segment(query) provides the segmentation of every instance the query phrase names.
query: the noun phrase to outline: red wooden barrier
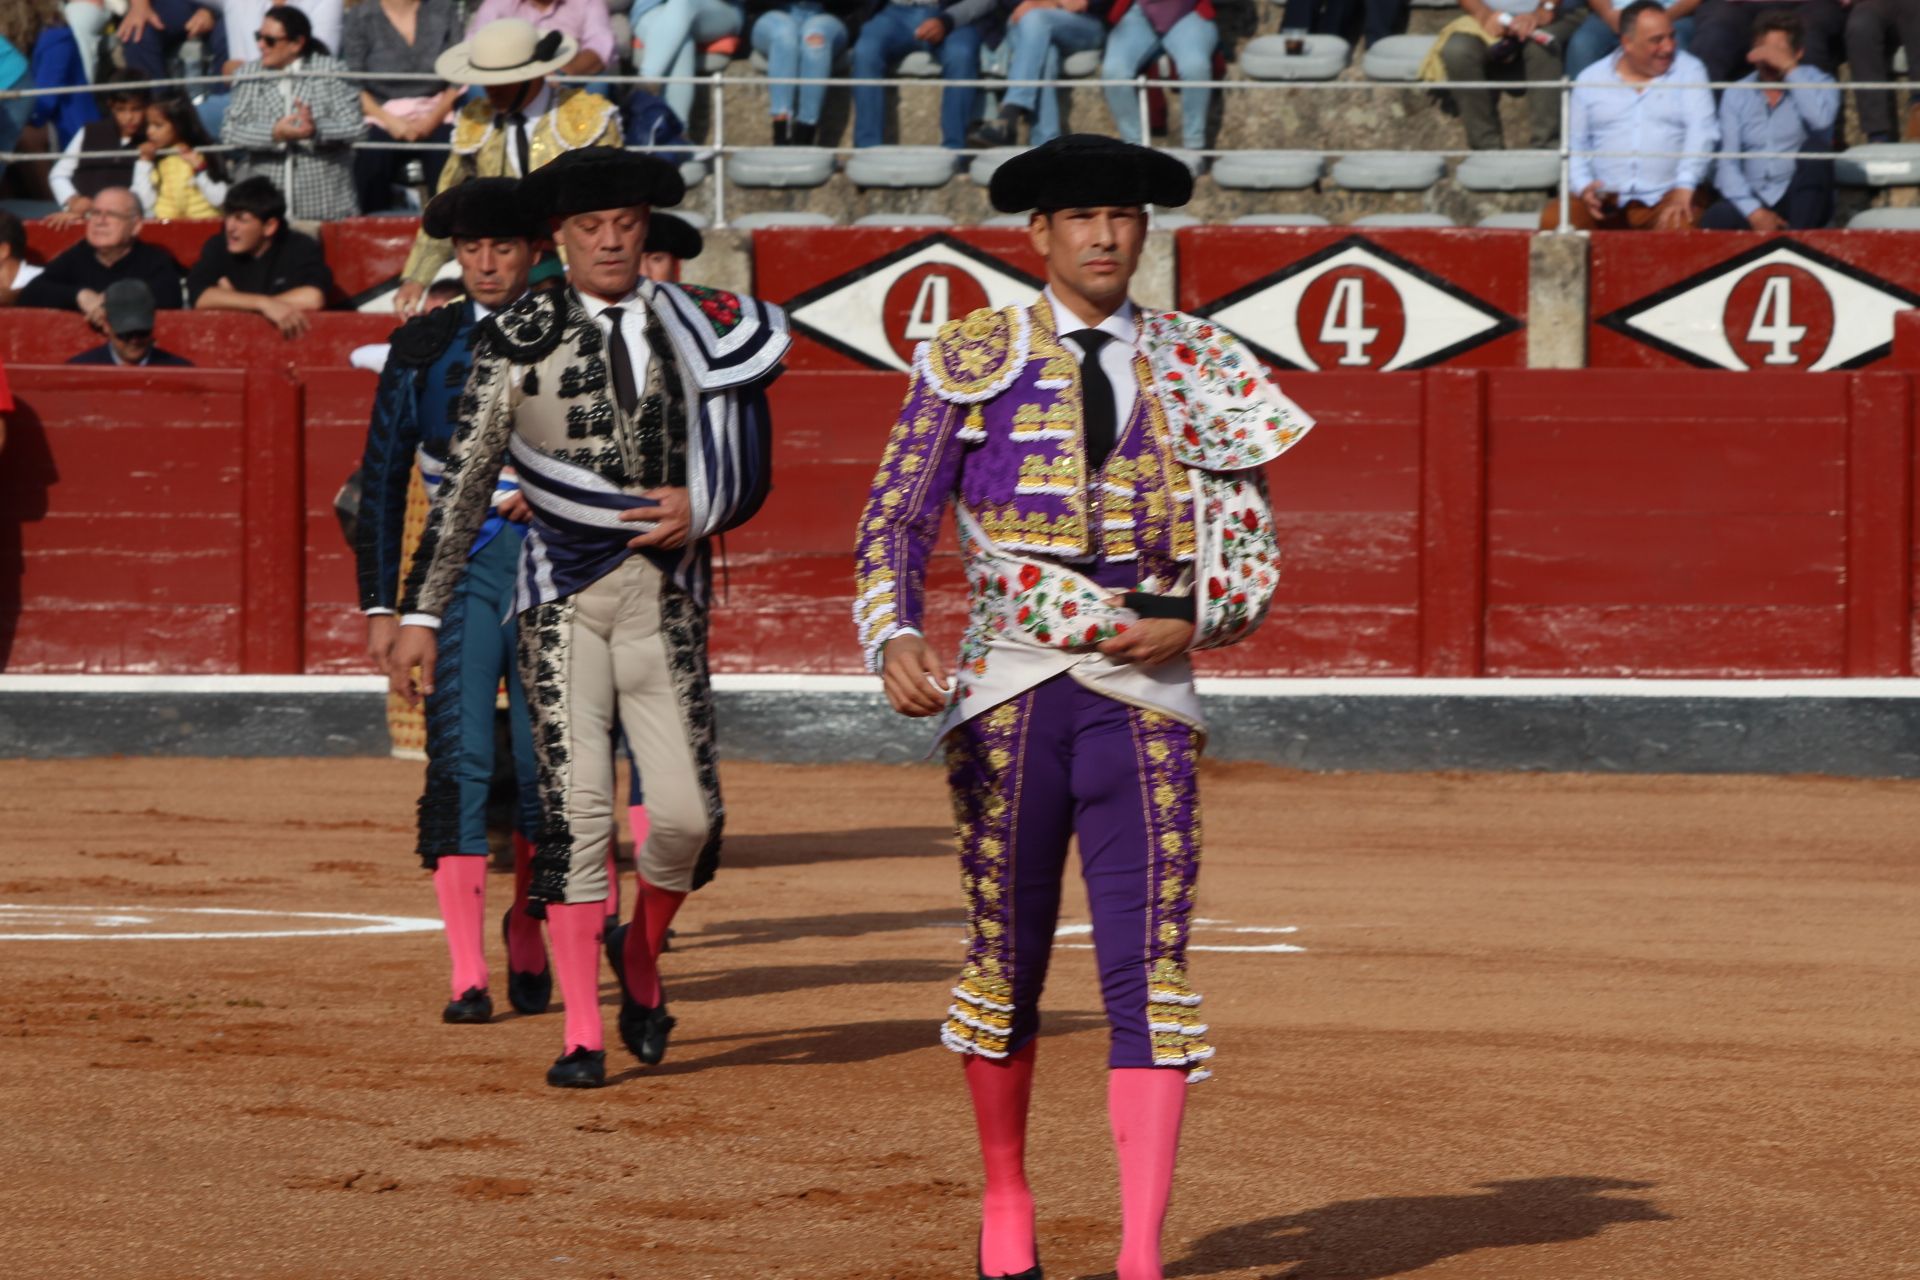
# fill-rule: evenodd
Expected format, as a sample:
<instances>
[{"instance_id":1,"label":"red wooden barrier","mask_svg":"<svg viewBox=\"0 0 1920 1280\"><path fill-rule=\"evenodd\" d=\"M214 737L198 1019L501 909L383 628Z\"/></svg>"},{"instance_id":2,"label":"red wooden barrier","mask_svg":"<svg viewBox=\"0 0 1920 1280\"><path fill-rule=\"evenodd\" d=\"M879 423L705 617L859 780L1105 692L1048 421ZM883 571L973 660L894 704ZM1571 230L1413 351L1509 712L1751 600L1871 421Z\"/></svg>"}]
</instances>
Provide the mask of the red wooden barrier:
<instances>
[{"instance_id":1,"label":"red wooden barrier","mask_svg":"<svg viewBox=\"0 0 1920 1280\"><path fill-rule=\"evenodd\" d=\"M1242 674L1614 675L1904 675L1913 669L1920 535L1911 516L1920 470L1912 374L1808 376L1435 370L1424 374L1289 374L1286 389L1321 420L1317 432L1271 471L1287 566L1273 618L1251 642L1205 658L1206 671ZM352 565L329 508L361 445L372 376L344 369L314 369L298 385L277 371L120 371L17 367L8 371L20 403L0 467L0 664L10 670L232 671L361 669ZM853 528L902 389L898 375L794 372L776 383L777 485L763 516L728 540L713 659L720 671L850 671L857 668L848 615ZM949 555L933 574L935 643L948 646L959 619L959 574Z\"/></svg>"},{"instance_id":2,"label":"red wooden barrier","mask_svg":"<svg viewBox=\"0 0 1920 1280\"><path fill-rule=\"evenodd\" d=\"M160 311L156 313L156 344L205 368L278 369L301 374L318 367L346 365L355 347L386 341L395 328L395 317L347 312L321 312L311 316L308 334L288 341L262 316L235 312L188 312ZM70 356L104 342L75 312L0 308L0 362L7 366L63 364Z\"/></svg>"}]
</instances>

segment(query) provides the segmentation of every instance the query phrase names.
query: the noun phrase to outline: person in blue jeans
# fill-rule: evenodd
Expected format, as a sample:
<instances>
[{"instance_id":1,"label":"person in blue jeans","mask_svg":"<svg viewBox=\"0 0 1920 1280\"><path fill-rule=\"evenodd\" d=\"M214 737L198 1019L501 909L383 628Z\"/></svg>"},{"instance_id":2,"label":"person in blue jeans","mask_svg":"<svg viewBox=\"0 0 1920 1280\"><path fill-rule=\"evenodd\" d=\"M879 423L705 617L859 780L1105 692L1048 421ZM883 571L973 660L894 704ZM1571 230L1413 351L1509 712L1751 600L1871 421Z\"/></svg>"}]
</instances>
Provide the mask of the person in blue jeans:
<instances>
[{"instance_id":1,"label":"person in blue jeans","mask_svg":"<svg viewBox=\"0 0 1920 1280\"><path fill-rule=\"evenodd\" d=\"M698 48L743 30L744 13L739 0L639 0L629 13L639 57L636 72L643 80L657 81L664 77L690 77L696 73ZM690 120L696 85L685 81L658 86L658 93L683 123Z\"/></svg>"},{"instance_id":2,"label":"person in blue jeans","mask_svg":"<svg viewBox=\"0 0 1920 1280\"><path fill-rule=\"evenodd\" d=\"M859 0L772 0L754 19L750 35L751 47L766 59L768 80L794 76L816 83L830 78L850 39L847 21L861 5ZM826 94L825 83L767 84L774 145L814 145Z\"/></svg>"},{"instance_id":3,"label":"person in blue jeans","mask_svg":"<svg viewBox=\"0 0 1920 1280\"><path fill-rule=\"evenodd\" d=\"M1589 16L1567 41L1565 73L1569 80L1577 79L1583 70L1613 53L1619 46L1620 11L1626 7L1626 0L1588 0ZM1693 11L1699 7L1701 0L1661 0L1673 25L1676 49L1681 53L1686 53L1694 28Z\"/></svg>"},{"instance_id":4,"label":"person in blue jeans","mask_svg":"<svg viewBox=\"0 0 1920 1280\"><path fill-rule=\"evenodd\" d=\"M944 6L933 0L923 3L906 3L901 0L873 0L852 51L853 78L868 82L854 88L854 146L869 147L884 143L885 88L876 82L887 77L900 59L912 52L929 52L938 58L945 81L978 79L984 32L981 27L996 11L996 0L960 0ZM977 110L978 88L949 86L941 94L941 145L952 150L962 149Z\"/></svg>"},{"instance_id":5,"label":"person in blue jeans","mask_svg":"<svg viewBox=\"0 0 1920 1280\"><path fill-rule=\"evenodd\" d=\"M1178 78L1189 85L1212 79L1212 59L1219 40L1212 0L1115 0L1111 11L1113 26L1107 42L1101 75L1107 82L1133 79L1150 60L1164 52L1172 58ZM1188 149L1205 149L1212 89L1186 86L1180 90L1182 143ZM1146 145L1136 89L1131 86L1109 84L1104 91L1118 131L1125 142Z\"/></svg>"},{"instance_id":6,"label":"person in blue jeans","mask_svg":"<svg viewBox=\"0 0 1920 1280\"><path fill-rule=\"evenodd\" d=\"M1020 121L1031 121L1030 145L1040 145L1060 135L1061 129L1058 90L1017 81L1058 80L1065 55L1099 48L1106 35L1105 17L1112 0L1019 0L1010 15L1006 40L1010 47L1008 82L997 121L978 124L968 140L977 147L1007 146L1016 142Z\"/></svg>"},{"instance_id":7,"label":"person in blue jeans","mask_svg":"<svg viewBox=\"0 0 1920 1280\"><path fill-rule=\"evenodd\" d=\"M1338 36L1355 45L1363 34L1369 47L1391 36L1405 32L1408 19L1409 0L1287 0L1282 19L1282 30L1297 30Z\"/></svg>"}]
</instances>

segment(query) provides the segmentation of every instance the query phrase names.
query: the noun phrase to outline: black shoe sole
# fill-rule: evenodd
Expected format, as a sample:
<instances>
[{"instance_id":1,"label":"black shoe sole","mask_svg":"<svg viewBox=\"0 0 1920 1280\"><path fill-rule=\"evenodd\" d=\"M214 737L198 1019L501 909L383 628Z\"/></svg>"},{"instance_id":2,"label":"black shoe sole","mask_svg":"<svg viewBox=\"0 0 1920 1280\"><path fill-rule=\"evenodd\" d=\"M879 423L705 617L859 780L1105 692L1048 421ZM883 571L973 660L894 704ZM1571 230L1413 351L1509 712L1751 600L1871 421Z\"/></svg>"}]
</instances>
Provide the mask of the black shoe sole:
<instances>
[{"instance_id":1,"label":"black shoe sole","mask_svg":"<svg viewBox=\"0 0 1920 1280\"><path fill-rule=\"evenodd\" d=\"M512 969L510 959L508 970L509 977L507 993L511 1007L520 1014L537 1015L547 1011L551 1003L553 983L550 957L548 968L537 974ZM511 906L502 920L503 944L510 935L512 912ZM508 953L510 958L511 949L509 944Z\"/></svg>"}]
</instances>

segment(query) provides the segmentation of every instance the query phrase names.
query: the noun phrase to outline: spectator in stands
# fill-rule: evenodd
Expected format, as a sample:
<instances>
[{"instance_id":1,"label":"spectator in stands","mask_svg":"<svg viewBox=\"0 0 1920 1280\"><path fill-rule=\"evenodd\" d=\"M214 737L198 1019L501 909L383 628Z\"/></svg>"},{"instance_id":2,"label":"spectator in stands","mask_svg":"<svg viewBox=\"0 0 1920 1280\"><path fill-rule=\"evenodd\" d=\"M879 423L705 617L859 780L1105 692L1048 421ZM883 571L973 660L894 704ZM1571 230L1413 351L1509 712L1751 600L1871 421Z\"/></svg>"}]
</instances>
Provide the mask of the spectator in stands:
<instances>
[{"instance_id":1,"label":"spectator in stands","mask_svg":"<svg viewBox=\"0 0 1920 1280\"><path fill-rule=\"evenodd\" d=\"M151 103L148 108L146 134L134 172L133 189L150 216L161 219L211 219L219 217L227 186L225 165L220 156L204 154L202 150L212 144L190 99L176 96Z\"/></svg>"},{"instance_id":2,"label":"spectator in stands","mask_svg":"<svg viewBox=\"0 0 1920 1280\"><path fill-rule=\"evenodd\" d=\"M20 218L9 211L0 208L0 306L14 306L20 292L43 272L42 268L27 261L28 246L26 230Z\"/></svg>"},{"instance_id":3,"label":"spectator in stands","mask_svg":"<svg viewBox=\"0 0 1920 1280\"><path fill-rule=\"evenodd\" d=\"M554 73L567 76L593 76L610 69L617 59L606 0L483 0L469 20L465 36L471 42L485 26L502 19L516 18L530 23L538 32L560 32L572 39L574 48L567 62ZM629 15L637 24L637 9ZM603 86L587 86L591 89L605 90Z\"/></svg>"},{"instance_id":4,"label":"spectator in stands","mask_svg":"<svg viewBox=\"0 0 1920 1280\"><path fill-rule=\"evenodd\" d=\"M1567 78L1576 79L1585 69L1614 51L1619 45L1620 14L1628 0L1588 0L1589 15L1567 41L1565 65ZM1687 52L1694 27L1693 12L1699 7L1701 0L1660 0L1673 21L1676 47L1679 52Z\"/></svg>"},{"instance_id":5,"label":"spectator in stands","mask_svg":"<svg viewBox=\"0 0 1920 1280\"><path fill-rule=\"evenodd\" d=\"M109 116L86 125L69 141L50 175L52 194L61 211L48 219L50 225L58 227L76 224L90 207L93 196L106 187L130 187L140 144L145 140L146 110L151 97L146 89L124 87L138 76L131 71L119 71L108 77L102 95ZM82 153L111 153L122 153L81 159Z\"/></svg>"},{"instance_id":6,"label":"spectator in stands","mask_svg":"<svg viewBox=\"0 0 1920 1280\"><path fill-rule=\"evenodd\" d=\"M125 280L113 284L104 292L103 309L107 342L69 358L67 364L137 367L190 367L192 362L154 346L155 299L145 284L137 280Z\"/></svg>"},{"instance_id":7,"label":"spectator in stands","mask_svg":"<svg viewBox=\"0 0 1920 1280\"><path fill-rule=\"evenodd\" d=\"M1440 57L1448 81L1461 82L1500 80L1550 81L1560 79L1568 39L1580 24L1579 0L1565 0L1566 8L1559 7L1555 0L1460 0L1464 16L1440 46ZM1475 150L1502 150L1505 144L1494 90L1458 88L1447 90L1459 112L1469 146ZM1524 90L1529 122L1528 146L1535 150L1555 148L1559 142L1561 105L1557 89Z\"/></svg>"},{"instance_id":8,"label":"spectator in stands","mask_svg":"<svg viewBox=\"0 0 1920 1280\"><path fill-rule=\"evenodd\" d=\"M246 61L245 52L250 48L253 34L261 28L267 13L276 0L219 0L227 33L228 56L222 67L224 74L231 76L239 72ZM291 7L299 10L307 17L313 40L331 50L342 50L344 31L344 0L277 0Z\"/></svg>"},{"instance_id":9,"label":"spectator in stands","mask_svg":"<svg viewBox=\"0 0 1920 1280\"><path fill-rule=\"evenodd\" d=\"M452 0L362 0L346 17L342 56L352 71L376 74L432 74L437 59L459 41L459 21ZM462 91L458 86L403 79L358 81L360 106L367 123L367 142L445 142L451 137L451 113ZM439 154L365 148L356 151L352 167L361 212L375 213L394 207L394 187L401 181L409 159L436 166L444 162Z\"/></svg>"},{"instance_id":10,"label":"spectator in stands","mask_svg":"<svg viewBox=\"0 0 1920 1280\"><path fill-rule=\"evenodd\" d=\"M1339 36L1351 45L1357 44L1363 33L1369 47L1393 35L1403 33L1407 25L1409 0L1287 0L1282 19L1283 30L1295 30Z\"/></svg>"},{"instance_id":11,"label":"spectator in stands","mask_svg":"<svg viewBox=\"0 0 1920 1280\"><path fill-rule=\"evenodd\" d=\"M1853 80L1868 83L1893 81L1891 54L1896 45L1905 49L1909 79L1920 77L1920 4L1912 0L1854 0L1845 26L1845 46ZM1896 119L1897 99L1893 91L1855 91L1860 127L1869 143L1889 143L1901 137ZM1905 124L1905 137L1920 140L1920 90L1910 95Z\"/></svg>"},{"instance_id":12,"label":"spectator in stands","mask_svg":"<svg viewBox=\"0 0 1920 1280\"><path fill-rule=\"evenodd\" d=\"M1212 0L1114 0L1108 16L1113 25L1106 45L1101 74L1108 82L1132 79L1151 60L1163 52L1172 58L1178 78L1190 85L1212 79L1212 59L1219 40ZM1205 149L1212 90L1202 87L1182 87L1180 94L1182 140L1186 149ZM1104 92L1120 136L1128 142L1145 145L1136 90L1126 84L1110 84Z\"/></svg>"},{"instance_id":13,"label":"spectator in stands","mask_svg":"<svg viewBox=\"0 0 1920 1280\"><path fill-rule=\"evenodd\" d=\"M871 0L852 52L852 76L857 80L873 82L885 79L908 53L918 51L936 56L945 81L978 79L980 71L980 53L984 42L982 26L996 12L996 0L953 0L945 5L938 0ZM957 151L966 145L966 134L977 112L978 89L950 85L943 89L941 103L941 144ZM877 83L864 83L854 89L854 145L859 148L880 145L885 141L885 89Z\"/></svg>"},{"instance_id":14,"label":"spectator in stands","mask_svg":"<svg viewBox=\"0 0 1920 1280\"><path fill-rule=\"evenodd\" d=\"M621 146L623 134L616 109L605 98L579 88L552 85L547 78L571 65L577 54L571 38L557 30L541 33L524 19L508 18L490 23L471 39L449 48L436 65L436 72L451 83L482 86L486 95L463 106L454 128L452 152L441 171L435 192L445 191L473 177L521 177L567 151L584 146ZM394 295L396 312L404 317L418 310L423 293L454 254L449 241L428 237L422 228L402 270L403 282Z\"/></svg>"},{"instance_id":15,"label":"spectator in stands","mask_svg":"<svg viewBox=\"0 0 1920 1280\"><path fill-rule=\"evenodd\" d=\"M125 68L139 80L159 80L169 76L168 64L188 39L201 41L215 66L226 59L226 26L220 21L219 5L198 3L194 0L130 0L117 32Z\"/></svg>"},{"instance_id":16,"label":"spectator in stands","mask_svg":"<svg viewBox=\"0 0 1920 1280\"><path fill-rule=\"evenodd\" d=\"M1824 87L1805 89L1778 87L1749 90L1730 89L1722 94L1719 112L1722 151L1729 153L1831 151L1841 100L1833 76L1803 63L1803 33L1799 16L1791 10L1774 10L1756 22L1749 60L1756 70L1738 83L1774 86L1805 85ZM1708 210L1701 224L1710 229L1771 231L1825 228L1833 215L1833 161L1723 157L1716 162L1715 185L1722 198Z\"/></svg>"},{"instance_id":17,"label":"spectator in stands","mask_svg":"<svg viewBox=\"0 0 1920 1280\"><path fill-rule=\"evenodd\" d=\"M1099 49L1107 35L1105 18L1113 0L1018 0L1009 17L1006 39L1010 45L1008 81L1058 79L1065 55ZM1037 146L1059 136L1061 130L1058 90L1010 83L1003 95L998 121L977 124L968 141L977 147L1002 147L1016 143L1021 122L1030 122L1029 144Z\"/></svg>"},{"instance_id":18,"label":"spectator in stands","mask_svg":"<svg viewBox=\"0 0 1920 1280\"><path fill-rule=\"evenodd\" d=\"M744 28L744 14L740 0L638 0L630 15L633 25L636 74L648 80L695 75L699 47L728 36L738 35ZM658 92L683 123L689 120L696 87L690 82L664 84Z\"/></svg>"},{"instance_id":19,"label":"spectator in stands","mask_svg":"<svg viewBox=\"0 0 1920 1280\"><path fill-rule=\"evenodd\" d=\"M52 0L42 0L34 16L45 21L32 43L30 57L33 86L41 91L86 85L93 82L93 58L91 52L83 57L80 29L60 20L60 14L44 11ZM35 101L27 128L33 143L28 149L59 149L72 140L85 126L102 116L94 95L86 93L45 93ZM75 0L73 8L92 8L82 0ZM92 38L97 44L97 31Z\"/></svg>"},{"instance_id":20,"label":"spectator in stands","mask_svg":"<svg viewBox=\"0 0 1920 1280\"><path fill-rule=\"evenodd\" d=\"M1844 44L1847 0L1703 0L1695 14L1695 30L1690 42L1690 53L1702 62L1714 82L1734 81L1746 73L1755 20L1773 8L1792 8L1800 16L1803 26L1807 63L1830 74L1837 73ZM1901 0L1902 4L1912 4L1914 0Z\"/></svg>"},{"instance_id":21,"label":"spectator in stands","mask_svg":"<svg viewBox=\"0 0 1920 1280\"><path fill-rule=\"evenodd\" d=\"M1580 229L1683 229L1697 225L1703 205L1700 194L1719 135L1713 93L1704 86L1706 70L1692 55L1677 52L1672 21L1657 0L1636 0L1621 12L1621 50L1584 71L1572 93L1571 222ZM1560 203L1555 199L1542 215L1543 228L1559 226Z\"/></svg>"},{"instance_id":22,"label":"spectator in stands","mask_svg":"<svg viewBox=\"0 0 1920 1280\"><path fill-rule=\"evenodd\" d=\"M102 301L105 289L119 280L145 281L160 307L177 310L182 304L179 266L166 251L137 239L142 225L140 205L128 188L110 186L96 193L85 215L85 239L55 257L20 294L20 305L80 311L97 330L103 326Z\"/></svg>"},{"instance_id":23,"label":"spectator in stands","mask_svg":"<svg viewBox=\"0 0 1920 1280\"><path fill-rule=\"evenodd\" d=\"M351 144L364 133L358 93L349 82L336 76L347 67L314 38L307 14L286 4L269 8L255 36L261 56L240 69L222 131L223 140L238 148L232 170L236 180L258 175L276 179L286 193L291 218L325 221L357 214ZM320 78L295 78L277 73L294 69L335 74Z\"/></svg>"},{"instance_id":24,"label":"spectator in stands","mask_svg":"<svg viewBox=\"0 0 1920 1280\"><path fill-rule=\"evenodd\" d=\"M69 2L55 6L71 31L78 57L84 70L84 83L91 83L96 79L98 49L103 35L112 19L103 0L69 0Z\"/></svg>"},{"instance_id":25,"label":"spectator in stands","mask_svg":"<svg viewBox=\"0 0 1920 1280\"><path fill-rule=\"evenodd\" d=\"M27 5L11 4L0 7L0 91L18 93L23 96L0 99L0 152L13 152L30 121L36 100L30 93L33 83L29 54L39 33L39 23L35 10ZM0 162L0 172L4 171L6 162Z\"/></svg>"},{"instance_id":26,"label":"spectator in stands","mask_svg":"<svg viewBox=\"0 0 1920 1280\"><path fill-rule=\"evenodd\" d=\"M832 77L839 59L849 46L849 22L856 19L862 0L750 0L750 7L760 10L752 23L750 37L752 48L766 58L768 77L801 77L809 81L823 81ZM812 83L802 84L767 84L774 145L812 146L816 144L818 123L825 102L826 85Z\"/></svg>"},{"instance_id":27,"label":"spectator in stands","mask_svg":"<svg viewBox=\"0 0 1920 1280\"><path fill-rule=\"evenodd\" d=\"M287 208L283 195L267 178L256 176L236 182L226 193L222 232L209 239L187 279L188 297L194 309L252 311L261 314L290 339L308 329L308 313L323 309L333 281L319 242L286 226Z\"/></svg>"}]
</instances>

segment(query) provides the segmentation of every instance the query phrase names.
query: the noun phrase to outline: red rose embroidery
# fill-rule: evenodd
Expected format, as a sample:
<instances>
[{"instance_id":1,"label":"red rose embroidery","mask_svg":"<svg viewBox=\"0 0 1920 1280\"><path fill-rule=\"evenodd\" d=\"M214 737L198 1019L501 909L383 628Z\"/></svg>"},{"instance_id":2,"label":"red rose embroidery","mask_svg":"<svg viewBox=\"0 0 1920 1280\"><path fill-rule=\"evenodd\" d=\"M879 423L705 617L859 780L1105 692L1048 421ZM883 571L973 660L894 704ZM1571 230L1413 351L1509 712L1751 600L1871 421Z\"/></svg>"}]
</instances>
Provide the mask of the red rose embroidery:
<instances>
[{"instance_id":1,"label":"red rose embroidery","mask_svg":"<svg viewBox=\"0 0 1920 1280\"><path fill-rule=\"evenodd\" d=\"M1064 617L1068 618L1072 618L1077 615L1078 609L1077 602L1069 600L1063 603L1061 607L1061 612Z\"/></svg>"},{"instance_id":2,"label":"red rose embroidery","mask_svg":"<svg viewBox=\"0 0 1920 1280\"><path fill-rule=\"evenodd\" d=\"M1227 584L1218 578L1210 578L1208 582L1208 593L1210 599L1218 599L1227 593Z\"/></svg>"},{"instance_id":3,"label":"red rose embroidery","mask_svg":"<svg viewBox=\"0 0 1920 1280\"><path fill-rule=\"evenodd\" d=\"M1259 522L1257 513L1252 510L1246 510L1242 516L1242 523L1249 532L1257 531Z\"/></svg>"},{"instance_id":4,"label":"red rose embroidery","mask_svg":"<svg viewBox=\"0 0 1920 1280\"><path fill-rule=\"evenodd\" d=\"M1036 632L1036 638L1043 643L1050 643L1051 639L1050 630L1042 629Z\"/></svg>"},{"instance_id":5,"label":"red rose embroidery","mask_svg":"<svg viewBox=\"0 0 1920 1280\"><path fill-rule=\"evenodd\" d=\"M1017 621L1023 625L1031 618L1032 611L1030 606L1022 606L1019 611L1017 617Z\"/></svg>"},{"instance_id":6,"label":"red rose embroidery","mask_svg":"<svg viewBox=\"0 0 1920 1280\"><path fill-rule=\"evenodd\" d=\"M1236 605L1243 605L1247 603L1248 598L1245 592L1238 592L1233 595L1231 602Z\"/></svg>"},{"instance_id":7,"label":"red rose embroidery","mask_svg":"<svg viewBox=\"0 0 1920 1280\"><path fill-rule=\"evenodd\" d=\"M1030 590L1040 582L1042 575L1041 570L1036 566L1028 564L1022 567L1020 573L1020 583L1023 590Z\"/></svg>"},{"instance_id":8,"label":"red rose embroidery","mask_svg":"<svg viewBox=\"0 0 1920 1280\"><path fill-rule=\"evenodd\" d=\"M1182 363L1190 365L1194 364L1196 360L1196 355L1190 347L1184 344L1179 344L1176 348L1176 356Z\"/></svg>"},{"instance_id":9,"label":"red rose embroidery","mask_svg":"<svg viewBox=\"0 0 1920 1280\"><path fill-rule=\"evenodd\" d=\"M1097 625L1089 626L1085 634L1084 642L1090 644L1097 642L1099 629Z\"/></svg>"},{"instance_id":10,"label":"red rose embroidery","mask_svg":"<svg viewBox=\"0 0 1920 1280\"><path fill-rule=\"evenodd\" d=\"M1008 584L1007 579L1003 576L998 576L995 580L998 591L1004 594L1008 591Z\"/></svg>"},{"instance_id":11,"label":"red rose embroidery","mask_svg":"<svg viewBox=\"0 0 1920 1280\"><path fill-rule=\"evenodd\" d=\"M1190 423L1183 428L1183 435L1187 442L1191 444L1198 445L1200 442L1198 433Z\"/></svg>"}]
</instances>

